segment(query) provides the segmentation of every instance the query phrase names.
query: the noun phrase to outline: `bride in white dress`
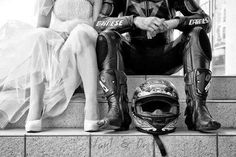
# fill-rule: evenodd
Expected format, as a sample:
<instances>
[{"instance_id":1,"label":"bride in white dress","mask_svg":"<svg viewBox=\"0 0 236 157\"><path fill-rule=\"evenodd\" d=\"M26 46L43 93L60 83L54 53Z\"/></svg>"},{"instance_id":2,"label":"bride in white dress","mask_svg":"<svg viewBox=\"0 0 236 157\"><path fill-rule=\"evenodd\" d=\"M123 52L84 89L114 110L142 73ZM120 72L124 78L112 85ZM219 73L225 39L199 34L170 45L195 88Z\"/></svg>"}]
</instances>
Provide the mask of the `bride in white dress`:
<instances>
[{"instance_id":1,"label":"bride in white dress","mask_svg":"<svg viewBox=\"0 0 236 157\"><path fill-rule=\"evenodd\" d=\"M9 23L2 27L0 31L0 127L3 128L9 123L14 123L19 120L22 115L29 109L26 125L26 131L35 132L42 130L42 119L48 117L53 117L59 115L66 109L71 98L76 88L83 82L85 94L85 114L84 131L94 131L98 130L97 122L99 119L99 111L97 103L97 65L95 49L97 36L97 32L93 29L93 24L99 14L102 3L102 0L38 0L37 9L38 7L38 18L37 29L20 22Z\"/></svg>"}]
</instances>

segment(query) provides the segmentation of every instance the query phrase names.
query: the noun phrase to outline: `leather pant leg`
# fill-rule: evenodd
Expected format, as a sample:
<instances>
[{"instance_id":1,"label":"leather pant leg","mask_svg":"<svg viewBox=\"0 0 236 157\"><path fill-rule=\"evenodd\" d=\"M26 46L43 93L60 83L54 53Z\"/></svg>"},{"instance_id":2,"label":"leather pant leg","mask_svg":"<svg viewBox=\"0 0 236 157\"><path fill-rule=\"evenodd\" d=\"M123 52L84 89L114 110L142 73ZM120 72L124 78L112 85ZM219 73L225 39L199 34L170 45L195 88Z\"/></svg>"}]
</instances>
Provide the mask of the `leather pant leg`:
<instances>
[{"instance_id":1,"label":"leather pant leg","mask_svg":"<svg viewBox=\"0 0 236 157\"><path fill-rule=\"evenodd\" d=\"M103 31L98 37L97 43L97 47L96 52L97 50L98 65L100 72L99 78L99 82L101 86L108 101L108 113L102 121L102 127L110 126L118 130L128 130L131 122L131 118L129 114L128 100L127 91L127 78L124 72L124 66L122 56L120 52L121 48L120 45L122 38L120 34L114 31Z\"/></svg>"},{"instance_id":2,"label":"leather pant leg","mask_svg":"<svg viewBox=\"0 0 236 157\"><path fill-rule=\"evenodd\" d=\"M186 118L185 122L190 130L196 130L203 131L214 130L219 129L221 125L212 118L209 111L206 106L206 99L207 97L211 79L210 63L212 58L210 43L207 35L205 31L200 27L196 27L190 32L185 34L186 40L186 44L185 48L183 52L183 60L185 85L186 99L187 107L185 111Z\"/></svg>"}]
</instances>

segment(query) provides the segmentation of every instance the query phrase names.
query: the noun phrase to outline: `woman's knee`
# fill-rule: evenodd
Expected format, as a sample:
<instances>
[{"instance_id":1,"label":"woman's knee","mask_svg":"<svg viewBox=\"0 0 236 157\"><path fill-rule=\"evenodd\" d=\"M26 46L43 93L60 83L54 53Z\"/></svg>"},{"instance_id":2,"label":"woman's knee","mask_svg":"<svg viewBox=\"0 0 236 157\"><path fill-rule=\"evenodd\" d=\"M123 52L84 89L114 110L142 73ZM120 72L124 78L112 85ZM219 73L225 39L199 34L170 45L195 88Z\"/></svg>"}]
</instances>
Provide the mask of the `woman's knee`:
<instances>
[{"instance_id":1,"label":"woman's knee","mask_svg":"<svg viewBox=\"0 0 236 157\"><path fill-rule=\"evenodd\" d=\"M95 46L96 43L97 33L95 30L90 28L91 27L87 25L87 28L86 25L78 25L78 26L74 28L70 34L70 38L71 38L75 41L80 43L83 46Z\"/></svg>"}]
</instances>

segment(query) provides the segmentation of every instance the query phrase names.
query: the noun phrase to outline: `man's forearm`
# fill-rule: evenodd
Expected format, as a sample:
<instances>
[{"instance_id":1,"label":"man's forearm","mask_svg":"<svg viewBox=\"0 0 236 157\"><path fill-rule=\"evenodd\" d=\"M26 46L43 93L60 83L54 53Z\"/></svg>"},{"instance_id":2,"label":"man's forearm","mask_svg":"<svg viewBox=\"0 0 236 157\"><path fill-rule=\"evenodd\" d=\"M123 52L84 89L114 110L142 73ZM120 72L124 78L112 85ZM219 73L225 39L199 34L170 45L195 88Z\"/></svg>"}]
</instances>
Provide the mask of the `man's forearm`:
<instances>
[{"instance_id":1,"label":"man's forearm","mask_svg":"<svg viewBox=\"0 0 236 157\"><path fill-rule=\"evenodd\" d=\"M121 33L123 33L133 28L133 16L125 16L121 17L99 17L97 21L95 23L95 29L99 32L100 32L107 29L111 29L117 31Z\"/></svg>"},{"instance_id":2,"label":"man's forearm","mask_svg":"<svg viewBox=\"0 0 236 157\"><path fill-rule=\"evenodd\" d=\"M211 29L211 19L207 14L203 13L202 14L198 14L190 16L188 16L178 17L180 21L178 26L177 29L179 29L181 31L194 28L195 27L201 27L207 32L209 32Z\"/></svg>"},{"instance_id":3,"label":"man's forearm","mask_svg":"<svg viewBox=\"0 0 236 157\"><path fill-rule=\"evenodd\" d=\"M165 23L167 24L167 28L168 30L177 28L177 27L179 24L179 19L173 19L169 20L166 20Z\"/></svg>"}]
</instances>

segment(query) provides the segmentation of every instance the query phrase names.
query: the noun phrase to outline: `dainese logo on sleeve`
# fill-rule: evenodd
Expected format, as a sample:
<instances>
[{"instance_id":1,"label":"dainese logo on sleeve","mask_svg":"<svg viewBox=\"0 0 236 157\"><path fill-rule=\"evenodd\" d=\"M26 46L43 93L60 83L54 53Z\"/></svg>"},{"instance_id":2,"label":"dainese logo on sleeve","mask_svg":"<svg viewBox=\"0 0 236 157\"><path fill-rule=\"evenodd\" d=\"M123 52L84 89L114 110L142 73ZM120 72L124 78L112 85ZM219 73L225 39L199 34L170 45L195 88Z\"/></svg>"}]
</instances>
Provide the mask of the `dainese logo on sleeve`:
<instances>
[{"instance_id":1,"label":"dainese logo on sleeve","mask_svg":"<svg viewBox=\"0 0 236 157\"><path fill-rule=\"evenodd\" d=\"M205 18L203 19L192 19L189 21L189 25L198 25L205 24L209 23L210 19L209 18Z\"/></svg>"},{"instance_id":2,"label":"dainese logo on sleeve","mask_svg":"<svg viewBox=\"0 0 236 157\"><path fill-rule=\"evenodd\" d=\"M98 21L96 25L97 26L112 26L110 27L118 26L122 26L124 20L113 20L111 21Z\"/></svg>"}]
</instances>

